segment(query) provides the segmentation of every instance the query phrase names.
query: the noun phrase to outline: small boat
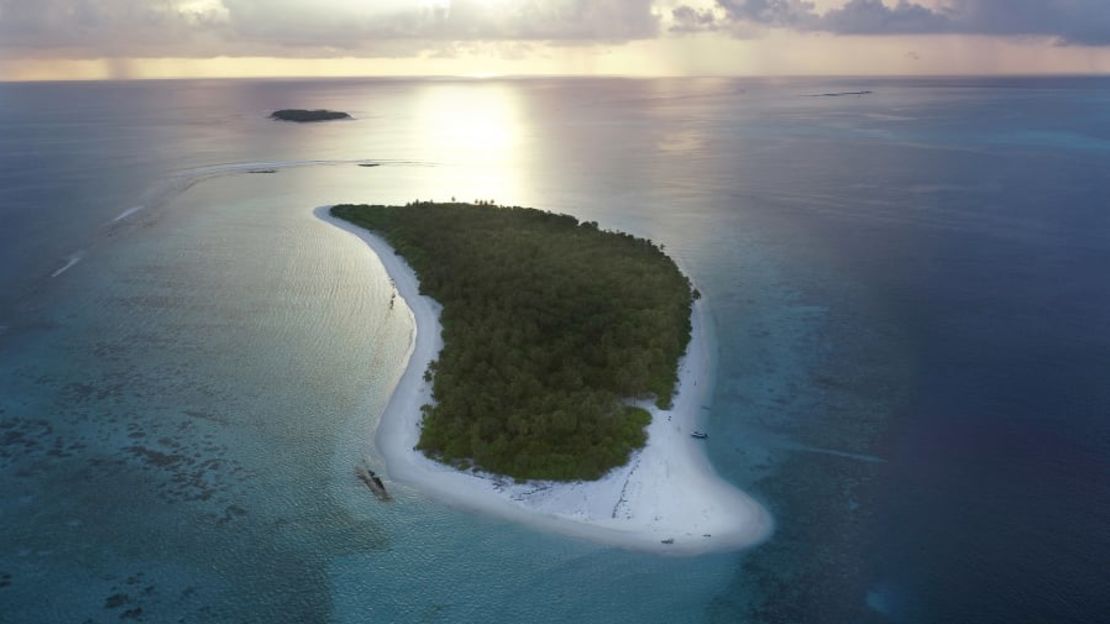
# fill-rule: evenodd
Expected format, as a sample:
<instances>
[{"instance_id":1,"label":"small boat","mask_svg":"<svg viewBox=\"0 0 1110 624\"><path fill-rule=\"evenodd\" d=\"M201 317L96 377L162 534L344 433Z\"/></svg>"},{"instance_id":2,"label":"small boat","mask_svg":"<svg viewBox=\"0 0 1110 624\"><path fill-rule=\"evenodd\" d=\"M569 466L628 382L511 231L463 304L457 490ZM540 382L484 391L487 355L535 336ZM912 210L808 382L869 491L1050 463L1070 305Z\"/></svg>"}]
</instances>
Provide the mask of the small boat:
<instances>
[{"instance_id":1,"label":"small boat","mask_svg":"<svg viewBox=\"0 0 1110 624\"><path fill-rule=\"evenodd\" d=\"M708 437L709 436L705 433L700 431L695 431L690 434L691 437L698 439L707 439Z\"/></svg>"},{"instance_id":2,"label":"small boat","mask_svg":"<svg viewBox=\"0 0 1110 624\"><path fill-rule=\"evenodd\" d=\"M675 539L671 538L667 538L669 539L660 540L662 544L669 545L674 544Z\"/></svg>"},{"instance_id":3,"label":"small boat","mask_svg":"<svg viewBox=\"0 0 1110 624\"><path fill-rule=\"evenodd\" d=\"M379 476L365 464L361 464L355 467L355 475L382 501L388 501L392 499Z\"/></svg>"}]
</instances>

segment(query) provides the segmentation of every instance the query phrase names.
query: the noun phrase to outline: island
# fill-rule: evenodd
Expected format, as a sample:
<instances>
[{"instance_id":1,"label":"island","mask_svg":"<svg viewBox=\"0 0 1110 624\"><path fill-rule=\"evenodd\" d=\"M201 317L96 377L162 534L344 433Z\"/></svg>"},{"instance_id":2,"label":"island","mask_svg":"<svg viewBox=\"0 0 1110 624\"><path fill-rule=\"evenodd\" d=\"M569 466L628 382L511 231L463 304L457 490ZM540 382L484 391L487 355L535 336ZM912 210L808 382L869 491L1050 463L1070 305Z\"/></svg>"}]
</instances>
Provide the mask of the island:
<instances>
[{"instance_id":1,"label":"island","mask_svg":"<svg viewBox=\"0 0 1110 624\"><path fill-rule=\"evenodd\" d=\"M770 515L754 500L716 475L704 452L704 436L694 437L712 385L712 358L698 292L659 245L645 239L601 228L598 223L532 209L481 204L415 202L404 206L342 205L317 209L316 216L359 236L374 251L397 289L387 305L411 316L416 331L406 367L379 422L375 439L389 477L447 502L568 534L629 548L683 554L750 546L769 535Z\"/></svg>"},{"instance_id":2,"label":"island","mask_svg":"<svg viewBox=\"0 0 1110 624\"><path fill-rule=\"evenodd\" d=\"M671 405L679 361L690 339L690 311L695 294L688 280L658 246L647 240L601 229L595 223L532 209L484 205L423 203L404 207L337 205L332 215L380 234L417 272L423 293L442 304L443 350L427 372L432 385L433 402L425 407L419 448L434 459L462 468L475 468L520 479L591 480L628 461L631 452L644 446L650 414L630 401L651 398L663 410Z\"/></svg>"},{"instance_id":3,"label":"island","mask_svg":"<svg viewBox=\"0 0 1110 624\"><path fill-rule=\"evenodd\" d=\"M345 112L322 109L313 110L297 109L283 109L272 112L269 118L277 120L302 123L327 121L343 119L351 119L351 116Z\"/></svg>"},{"instance_id":4,"label":"island","mask_svg":"<svg viewBox=\"0 0 1110 624\"><path fill-rule=\"evenodd\" d=\"M814 94L810 97L833 97L856 96L872 95L874 91L868 90L863 90L861 91L828 92L824 93Z\"/></svg>"}]
</instances>

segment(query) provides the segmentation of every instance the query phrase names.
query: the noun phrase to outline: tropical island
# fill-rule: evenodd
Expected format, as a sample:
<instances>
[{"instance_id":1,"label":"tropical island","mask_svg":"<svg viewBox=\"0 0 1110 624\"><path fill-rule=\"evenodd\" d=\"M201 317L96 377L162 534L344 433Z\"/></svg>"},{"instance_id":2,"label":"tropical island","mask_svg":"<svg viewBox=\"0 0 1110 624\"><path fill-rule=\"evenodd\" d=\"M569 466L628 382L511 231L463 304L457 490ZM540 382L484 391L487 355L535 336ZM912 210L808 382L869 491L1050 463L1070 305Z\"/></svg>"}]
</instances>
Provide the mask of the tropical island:
<instances>
[{"instance_id":1,"label":"tropical island","mask_svg":"<svg viewBox=\"0 0 1110 624\"><path fill-rule=\"evenodd\" d=\"M484 205L421 203L403 207L342 205L332 208L332 215L381 234L418 274L422 292L442 304L443 350L429 370L434 403L425 406L419 448L431 457L462 468L471 467L520 479L591 480L628 461L631 452L644 446L650 414L628 401L651 398L662 410L671 406L679 362L690 339L690 310L696 292L671 259L651 241L601 229L593 222L579 223L574 217L525 208Z\"/></svg>"},{"instance_id":2,"label":"tropical island","mask_svg":"<svg viewBox=\"0 0 1110 624\"><path fill-rule=\"evenodd\" d=\"M269 118L277 120L302 123L327 121L343 119L351 119L351 116L345 112L322 109L311 110L299 109L283 109L272 112Z\"/></svg>"},{"instance_id":3,"label":"tropical island","mask_svg":"<svg viewBox=\"0 0 1110 624\"><path fill-rule=\"evenodd\" d=\"M409 315L414 329L403 371L378 422L375 437L378 458L366 457L366 466L383 461L387 480L411 487L447 503L610 545L673 554L691 554L750 546L769 536L773 522L761 505L717 475L706 456L701 421L711 397L714 349L702 298L660 246L641 238L602 229L599 224L532 209L475 204L416 202L405 206L347 205L317 208L317 217L358 237L375 253L365 256L385 269L394 291L388 302L391 312Z\"/></svg>"}]
</instances>

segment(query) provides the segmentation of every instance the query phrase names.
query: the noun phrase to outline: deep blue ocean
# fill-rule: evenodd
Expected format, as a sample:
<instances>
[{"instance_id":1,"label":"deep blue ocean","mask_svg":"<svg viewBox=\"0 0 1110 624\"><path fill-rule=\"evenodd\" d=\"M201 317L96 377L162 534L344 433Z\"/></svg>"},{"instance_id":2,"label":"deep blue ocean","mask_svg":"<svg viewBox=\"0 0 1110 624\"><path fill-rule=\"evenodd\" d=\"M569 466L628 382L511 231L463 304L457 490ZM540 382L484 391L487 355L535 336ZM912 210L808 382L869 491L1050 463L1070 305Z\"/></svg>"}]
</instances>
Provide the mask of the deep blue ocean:
<instances>
[{"instance_id":1,"label":"deep blue ocean","mask_svg":"<svg viewBox=\"0 0 1110 624\"><path fill-rule=\"evenodd\" d=\"M0 622L468 622L1052 624L1110 622L1110 78L955 79L659 79L204 81L0 84ZM400 487L393 505L376 502L353 476L400 368L411 328L404 315L390 312L388 279L363 244L312 217L315 206L352 201L388 203L450 198L499 201L565 212L662 242L706 295L719 346L716 390L708 423L710 457L722 475L763 501L777 518L774 537L753 550L693 558L662 557L615 550L452 509ZM324 107L352 112L355 121L300 126L267 120L269 110ZM862 90L871 95L824 97L817 94Z\"/></svg>"}]
</instances>

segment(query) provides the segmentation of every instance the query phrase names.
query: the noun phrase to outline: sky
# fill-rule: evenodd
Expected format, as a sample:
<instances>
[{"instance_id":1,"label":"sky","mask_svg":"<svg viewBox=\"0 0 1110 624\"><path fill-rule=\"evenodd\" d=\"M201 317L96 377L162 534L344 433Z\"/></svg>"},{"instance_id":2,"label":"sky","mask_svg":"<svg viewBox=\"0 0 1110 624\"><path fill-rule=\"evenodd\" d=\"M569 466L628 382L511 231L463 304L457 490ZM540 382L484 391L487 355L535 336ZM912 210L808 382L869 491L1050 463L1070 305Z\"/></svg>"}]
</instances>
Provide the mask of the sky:
<instances>
[{"instance_id":1,"label":"sky","mask_svg":"<svg viewBox=\"0 0 1110 624\"><path fill-rule=\"evenodd\" d=\"M254 76L593 75L862 75L1110 73L1110 0L0 0L0 80L39 80Z\"/></svg>"}]
</instances>

